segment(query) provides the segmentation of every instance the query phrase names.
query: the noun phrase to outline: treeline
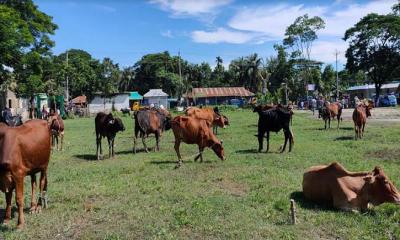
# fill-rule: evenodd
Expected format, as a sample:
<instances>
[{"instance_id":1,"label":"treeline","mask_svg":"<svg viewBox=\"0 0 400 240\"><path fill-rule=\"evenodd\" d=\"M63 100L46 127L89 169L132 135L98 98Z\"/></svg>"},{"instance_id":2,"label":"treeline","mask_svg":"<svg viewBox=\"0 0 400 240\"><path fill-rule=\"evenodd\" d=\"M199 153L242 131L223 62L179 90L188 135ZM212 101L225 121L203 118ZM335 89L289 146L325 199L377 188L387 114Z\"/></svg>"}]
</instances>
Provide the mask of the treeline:
<instances>
[{"instance_id":1,"label":"treeline","mask_svg":"<svg viewBox=\"0 0 400 240\"><path fill-rule=\"evenodd\" d=\"M143 94L152 88L161 88L171 96L180 97L186 92L196 87L243 86L268 101L282 102L287 89L290 101L305 97L307 84L315 84L316 88L313 94L336 97L336 73L333 67L311 59L312 44L317 38L317 32L325 27L324 20L317 16L313 17L306 15L298 17L293 24L287 27L282 43L274 46L276 55L264 58L256 53L234 59L227 66L221 56L216 57L214 69L207 62L193 64L178 56L166 52L147 54L131 66L122 68L110 58L96 59L84 50L72 49L55 56L51 51L54 45L49 36L53 34L58 26L52 22L52 17L40 11L31 0L16 1L12 0L0 0L0 86L11 88L20 96L33 99L34 93L45 92L51 95L65 95L67 79L70 96L86 95L90 98L98 93L107 96L115 93L136 90ZM347 62L345 70L339 72L339 91L351 85L367 82L374 82L378 92L383 84L399 76L400 56L400 3L393 6L393 12L386 15L368 14L344 34L344 39L350 43L346 53Z\"/></svg>"}]
</instances>

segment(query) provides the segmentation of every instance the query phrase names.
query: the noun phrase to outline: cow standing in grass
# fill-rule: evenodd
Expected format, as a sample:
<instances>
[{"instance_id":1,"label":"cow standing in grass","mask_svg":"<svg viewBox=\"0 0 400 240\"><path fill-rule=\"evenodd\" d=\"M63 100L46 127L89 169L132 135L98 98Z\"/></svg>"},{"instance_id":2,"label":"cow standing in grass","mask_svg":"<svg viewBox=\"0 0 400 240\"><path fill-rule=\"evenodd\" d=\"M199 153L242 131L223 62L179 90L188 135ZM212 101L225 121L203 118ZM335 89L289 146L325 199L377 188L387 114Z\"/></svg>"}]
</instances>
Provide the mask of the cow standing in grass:
<instances>
[{"instance_id":1,"label":"cow standing in grass","mask_svg":"<svg viewBox=\"0 0 400 240\"><path fill-rule=\"evenodd\" d=\"M352 117L353 119L355 131L355 140L360 139L363 137L364 130L367 118L371 116L371 112L370 111L373 107L373 103L371 103L367 102L369 103L364 103L360 104L354 109Z\"/></svg>"},{"instance_id":2,"label":"cow standing in grass","mask_svg":"<svg viewBox=\"0 0 400 240\"><path fill-rule=\"evenodd\" d=\"M144 150L149 153L145 140L150 134L155 134L156 142L156 146L154 150L159 151L160 149L159 144L161 135L165 131L170 129L170 125L171 115L167 110L163 109L144 109L138 111L134 113L135 124L134 135L134 145L133 150L135 154L137 150L137 139L139 136L139 132L143 142Z\"/></svg>"},{"instance_id":3,"label":"cow standing in grass","mask_svg":"<svg viewBox=\"0 0 400 240\"><path fill-rule=\"evenodd\" d=\"M201 163L204 160L202 155L205 148L207 147L211 148L220 159L223 160L225 159L224 153L224 149L222 145L222 142L217 139L210 128L211 124L207 121L199 119L193 117L183 116L176 116L171 122L171 127L173 131L175 138L175 145L174 147L178 157L177 168L181 166L183 160L180 153L180 143L184 142L188 144L197 144L199 151L198 155L193 159L196 161L200 158Z\"/></svg>"},{"instance_id":4,"label":"cow standing in grass","mask_svg":"<svg viewBox=\"0 0 400 240\"><path fill-rule=\"evenodd\" d=\"M61 150L63 149L64 129L64 124L63 120L59 114L56 113L49 116L47 122L48 120L49 127L51 131L51 137L52 147L53 149L57 143L57 150ZM59 136L60 138L60 144L59 141Z\"/></svg>"},{"instance_id":5,"label":"cow standing in grass","mask_svg":"<svg viewBox=\"0 0 400 240\"><path fill-rule=\"evenodd\" d=\"M97 157L97 160L101 160L103 152L102 151L101 141L103 137L107 137L109 148L109 158L113 157L115 156L114 147L114 142L116 134L120 131L124 131L126 129L125 128L121 119L119 118L114 118L112 114L113 113L108 114L101 112L99 112L96 116L95 120L96 140L97 149L96 153Z\"/></svg>"},{"instance_id":6,"label":"cow standing in grass","mask_svg":"<svg viewBox=\"0 0 400 240\"><path fill-rule=\"evenodd\" d=\"M254 108L253 112L257 112L259 114L258 129L258 133L257 138L258 136L259 147L258 151L261 152L263 148L263 140L266 134L267 142L267 148L266 152L270 151L269 150L269 140L270 132L278 132L283 129L285 138L284 144L280 152L284 152L286 148L287 142L289 139L289 153L292 149L292 145L294 144L294 138L292 133L290 129L290 124L292 113L285 108L277 106L264 111L259 107Z\"/></svg>"},{"instance_id":7,"label":"cow standing in grass","mask_svg":"<svg viewBox=\"0 0 400 240\"><path fill-rule=\"evenodd\" d=\"M26 175L31 175L31 185L32 189L31 196L31 212L34 213L41 211L41 207L47 207L46 195L47 187L47 172L51 149L50 140L50 131L45 120L31 120L18 127L8 127L1 123L0 124L0 190L5 192L6 200L5 218L4 223L8 223L11 217L11 206L13 190L15 189L16 193L16 201L18 209L18 221L17 228L23 227L24 223L24 179ZM36 180L36 173L41 172L39 185L40 191L39 203L37 203L35 198Z\"/></svg>"},{"instance_id":8,"label":"cow standing in grass","mask_svg":"<svg viewBox=\"0 0 400 240\"><path fill-rule=\"evenodd\" d=\"M324 106L319 111L319 116L321 116L325 123L325 129L327 129L327 122L329 125L329 129L330 127L331 118L333 120L336 116L338 122L337 129L339 129L340 121L342 120L341 116L342 112L342 105L339 103L338 102L334 103L325 102Z\"/></svg>"},{"instance_id":9,"label":"cow standing in grass","mask_svg":"<svg viewBox=\"0 0 400 240\"><path fill-rule=\"evenodd\" d=\"M227 117L222 116L219 112L218 108L210 109L212 108L204 108L190 107L185 111L185 115L199 119L208 121L213 128L213 133L217 134L217 128L219 127L224 128L226 127L226 123L229 124L229 121Z\"/></svg>"}]
</instances>

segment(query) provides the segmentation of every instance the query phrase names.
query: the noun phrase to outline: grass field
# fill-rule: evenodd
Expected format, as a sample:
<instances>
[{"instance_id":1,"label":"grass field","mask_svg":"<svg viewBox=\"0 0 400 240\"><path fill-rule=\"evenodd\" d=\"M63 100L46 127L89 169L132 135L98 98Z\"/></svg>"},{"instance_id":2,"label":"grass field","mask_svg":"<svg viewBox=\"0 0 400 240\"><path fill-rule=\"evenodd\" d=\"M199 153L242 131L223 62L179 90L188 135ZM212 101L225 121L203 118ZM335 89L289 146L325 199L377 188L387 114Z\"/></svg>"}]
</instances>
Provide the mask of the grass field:
<instances>
[{"instance_id":1,"label":"grass field","mask_svg":"<svg viewBox=\"0 0 400 240\"><path fill-rule=\"evenodd\" d=\"M283 132L271 135L270 153L257 153L256 126L258 116L247 109L225 113L230 117L231 127L220 131L219 138L224 140L227 161L221 162L211 150L206 150L204 163L187 160L179 170L173 170L177 159L173 146L173 135L170 130L161 139L161 152L132 154L132 136L133 120L128 117L122 118L127 130L116 137L116 158L96 161L95 154L94 118L66 120L66 146L64 152L53 152L49 167L49 208L35 215L26 214L26 228L21 231L15 231L17 213L13 216L10 226L1 226L5 239L242 239L400 239L400 206L385 204L363 214L338 212L303 200L301 193L302 174L309 166L339 161L350 171L371 171L375 165L382 166L391 180L400 188L400 123L371 123L367 125L364 140L353 141L354 133L351 122L344 121L341 130L322 130L323 122L311 118L309 113L296 112L293 125L295 144L292 153L279 154L278 150L283 141ZM297 201L298 225L291 225L289 215L290 197ZM184 158L196 153L197 146L183 144L180 149ZM30 192L29 178L26 178L25 193ZM1 197L0 202L3 216L6 201ZM25 194L25 205L29 208L29 195ZM150 147L155 145L153 136L148 142ZM105 139L102 144L109 153Z\"/></svg>"}]
</instances>

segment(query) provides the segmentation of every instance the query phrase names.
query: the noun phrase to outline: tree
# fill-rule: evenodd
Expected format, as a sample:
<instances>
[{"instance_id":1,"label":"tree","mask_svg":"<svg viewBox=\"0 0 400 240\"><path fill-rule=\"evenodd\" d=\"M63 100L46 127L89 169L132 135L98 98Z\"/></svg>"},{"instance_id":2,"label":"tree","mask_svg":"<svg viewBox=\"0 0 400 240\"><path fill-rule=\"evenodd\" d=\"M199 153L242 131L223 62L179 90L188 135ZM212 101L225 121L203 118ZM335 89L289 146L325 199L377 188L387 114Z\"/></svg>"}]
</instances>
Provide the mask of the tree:
<instances>
[{"instance_id":1,"label":"tree","mask_svg":"<svg viewBox=\"0 0 400 240\"><path fill-rule=\"evenodd\" d=\"M319 93L320 93L324 96L328 97L332 91L336 90L336 73L332 65L327 65L324 69L321 76L321 81L317 83L316 84L317 89Z\"/></svg>"},{"instance_id":2,"label":"tree","mask_svg":"<svg viewBox=\"0 0 400 240\"><path fill-rule=\"evenodd\" d=\"M255 93L261 92L261 84L260 86L261 80L261 71L260 71L262 67L262 59L258 57L259 56L255 53L246 57L247 69L247 78L248 80L246 85L245 86L251 91Z\"/></svg>"},{"instance_id":3,"label":"tree","mask_svg":"<svg viewBox=\"0 0 400 240\"><path fill-rule=\"evenodd\" d=\"M269 73L270 73L269 82L269 86L268 88L271 93L275 93L282 85L283 84L287 84L286 81L292 77L293 72L292 68L293 68L292 64L287 59L287 54L284 47L280 45L275 45L274 47L277 52L277 56L275 57L270 57L267 61L266 68Z\"/></svg>"},{"instance_id":4,"label":"tree","mask_svg":"<svg viewBox=\"0 0 400 240\"><path fill-rule=\"evenodd\" d=\"M121 79L118 85L118 87L119 91L123 92L125 91L132 90L135 88L134 85L135 72L133 67L127 67L123 69L121 73Z\"/></svg>"},{"instance_id":5,"label":"tree","mask_svg":"<svg viewBox=\"0 0 400 240\"><path fill-rule=\"evenodd\" d=\"M352 73L354 73L361 70L367 73L369 79L374 82L376 91L375 102L378 99L380 94L382 85L397 77L399 73L400 59L400 15L396 12L385 15L381 15L373 13L369 14L363 18L351 28L345 32L344 40L349 42L349 46L346 52L347 61L346 68ZM394 10L396 10L398 5L396 5Z\"/></svg>"},{"instance_id":6,"label":"tree","mask_svg":"<svg viewBox=\"0 0 400 240\"><path fill-rule=\"evenodd\" d=\"M210 87L220 87L222 86L224 81L225 71L222 58L219 56L217 56L216 59L216 66L213 71L211 77Z\"/></svg>"},{"instance_id":7,"label":"tree","mask_svg":"<svg viewBox=\"0 0 400 240\"><path fill-rule=\"evenodd\" d=\"M71 96L74 97L81 95L86 95L90 99L92 98L94 93L100 90L96 86L98 85L97 81L99 81L102 77L100 74L101 65L99 61L95 59L87 52L83 50L77 49L71 49L67 51L59 55L54 57L54 63L56 70L55 77L56 83L60 86L66 87L66 80L68 75L69 85L69 91ZM68 65L67 62L67 53L68 51Z\"/></svg>"},{"instance_id":8,"label":"tree","mask_svg":"<svg viewBox=\"0 0 400 240\"><path fill-rule=\"evenodd\" d=\"M312 47L313 43L318 37L316 32L321 29L325 28L325 23L321 17L315 16L311 18L306 14L297 18L296 18L295 22L286 28L285 37L283 41L283 46L292 48L292 52L291 56L293 59L297 59L298 64L302 64L305 71L304 78L304 86L306 89L308 82L308 78L310 78L310 66L309 66Z\"/></svg>"}]
</instances>

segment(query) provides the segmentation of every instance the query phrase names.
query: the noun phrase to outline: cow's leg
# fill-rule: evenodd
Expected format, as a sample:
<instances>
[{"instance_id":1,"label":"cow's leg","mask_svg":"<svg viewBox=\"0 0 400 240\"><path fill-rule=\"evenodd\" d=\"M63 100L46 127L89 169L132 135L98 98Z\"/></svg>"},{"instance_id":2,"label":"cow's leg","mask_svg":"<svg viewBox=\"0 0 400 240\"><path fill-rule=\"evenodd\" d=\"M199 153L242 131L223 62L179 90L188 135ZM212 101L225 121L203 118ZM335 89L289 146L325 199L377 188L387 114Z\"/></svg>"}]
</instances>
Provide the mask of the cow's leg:
<instances>
[{"instance_id":1,"label":"cow's leg","mask_svg":"<svg viewBox=\"0 0 400 240\"><path fill-rule=\"evenodd\" d=\"M204 150L204 148L199 146L198 149L199 147L199 153L198 154L194 159L194 161L197 161L200 157L200 162L204 161L203 160L202 154Z\"/></svg>"},{"instance_id":2,"label":"cow's leg","mask_svg":"<svg viewBox=\"0 0 400 240\"><path fill-rule=\"evenodd\" d=\"M111 148L112 152L111 150L111 155L114 159L115 155L114 144L115 138L112 138L111 141Z\"/></svg>"},{"instance_id":3,"label":"cow's leg","mask_svg":"<svg viewBox=\"0 0 400 240\"><path fill-rule=\"evenodd\" d=\"M285 138L283 148L282 148L280 153L283 153L285 151L287 143L290 137L289 136L290 134L288 129L286 130L284 130L284 136Z\"/></svg>"},{"instance_id":4,"label":"cow's leg","mask_svg":"<svg viewBox=\"0 0 400 240\"><path fill-rule=\"evenodd\" d=\"M331 118L329 116L328 120L329 130L331 128L330 123L331 125Z\"/></svg>"},{"instance_id":5,"label":"cow's leg","mask_svg":"<svg viewBox=\"0 0 400 240\"><path fill-rule=\"evenodd\" d=\"M337 129L339 129L340 121L340 116L338 114L337 118L338 122L337 127Z\"/></svg>"},{"instance_id":6,"label":"cow's leg","mask_svg":"<svg viewBox=\"0 0 400 240\"><path fill-rule=\"evenodd\" d=\"M290 153L294 144L294 137L292 132L289 128L289 151Z\"/></svg>"},{"instance_id":7,"label":"cow's leg","mask_svg":"<svg viewBox=\"0 0 400 240\"><path fill-rule=\"evenodd\" d=\"M327 119L324 119L325 125L325 131L327 128Z\"/></svg>"},{"instance_id":8,"label":"cow's leg","mask_svg":"<svg viewBox=\"0 0 400 240\"><path fill-rule=\"evenodd\" d=\"M58 132L55 136L56 142L56 147L57 151L61 150L59 148L59 137Z\"/></svg>"},{"instance_id":9,"label":"cow's leg","mask_svg":"<svg viewBox=\"0 0 400 240\"><path fill-rule=\"evenodd\" d=\"M182 159L179 148L180 148L180 140L175 140L175 143L174 148L177 154L178 160L177 164L175 168L179 168L180 167L182 163Z\"/></svg>"},{"instance_id":10,"label":"cow's leg","mask_svg":"<svg viewBox=\"0 0 400 240\"><path fill-rule=\"evenodd\" d=\"M97 160L100 160L102 157L102 153L101 140L101 136L99 135L96 136L97 153Z\"/></svg>"},{"instance_id":11,"label":"cow's leg","mask_svg":"<svg viewBox=\"0 0 400 240\"><path fill-rule=\"evenodd\" d=\"M112 139L107 137L109 149L109 158L113 157L112 156Z\"/></svg>"},{"instance_id":12,"label":"cow's leg","mask_svg":"<svg viewBox=\"0 0 400 240\"><path fill-rule=\"evenodd\" d=\"M257 138L258 136L259 147L258 152L261 152L263 148L263 140L265 132L266 131L260 131L259 129L258 134Z\"/></svg>"},{"instance_id":13,"label":"cow's leg","mask_svg":"<svg viewBox=\"0 0 400 240\"><path fill-rule=\"evenodd\" d=\"M358 127L356 123L354 124L355 136L355 140L357 140L358 136Z\"/></svg>"},{"instance_id":14,"label":"cow's leg","mask_svg":"<svg viewBox=\"0 0 400 240\"><path fill-rule=\"evenodd\" d=\"M64 136L64 132L63 130L60 134L61 144L61 148L60 148L62 152L63 148Z\"/></svg>"},{"instance_id":15,"label":"cow's leg","mask_svg":"<svg viewBox=\"0 0 400 240\"><path fill-rule=\"evenodd\" d=\"M142 141L144 148L144 149L148 154L149 152L149 151L146 144L145 139L147 137L146 134L142 134Z\"/></svg>"},{"instance_id":16,"label":"cow's leg","mask_svg":"<svg viewBox=\"0 0 400 240\"><path fill-rule=\"evenodd\" d=\"M35 174L31 174L31 205L30 212L31 214L36 212L37 204L35 196L36 184L36 176Z\"/></svg>"},{"instance_id":17,"label":"cow's leg","mask_svg":"<svg viewBox=\"0 0 400 240\"><path fill-rule=\"evenodd\" d=\"M362 130L361 137L363 137L365 125L365 123L363 123L362 126Z\"/></svg>"},{"instance_id":18,"label":"cow's leg","mask_svg":"<svg viewBox=\"0 0 400 240\"><path fill-rule=\"evenodd\" d=\"M16 182L16 200L18 211L18 216L17 229L19 229L23 227L24 225L24 211L23 213L24 205L24 199L23 195L24 191L24 181L23 177L21 178L17 178L15 182Z\"/></svg>"},{"instance_id":19,"label":"cow's leg","mask_svg":"<svg viewBox=\"0 0 400 240\"><path fill-rule=\"evenodd\" d=\"M156 143L156 147L154 149L155 153L157 151L160 151L159 143L160 141L160 136L161 134L159 130L158 129L155 133Z\"/></svg>"},{"instance_id":20,"label":"cow's leg","mask_svg":"<svg viewBox=\"0 0 400 240\"><path fill-rule=\"evenodd\" d=\"M9 189L8 192L5 193L6 201L6 206L5 215L4 224L8 224L11 218L11 205L12 199L13 189Z\"/></svg>"},{"instance_id":21,"label":"cow's leg","mask_svg":"<svg viewBox=\"0 0 400 240\"><path fill-rule=\"evenodd\" d=\"M137 141L139 130L140 129L135 126L134 139L134 145L133 150L135 155L137 151L136 152L137 147L136 149L137 145Z\"/></svg>"},{"instance_id":22,"label":"cow's leg","mask_svg":"<svg viewBox=\"0 0 400 240\"><path fill-rule=\"evenodd\" d=\"M267 130L266 135L267 147L266 151L268 154L269 148L269 144L270 132L268 131Z\"/></svg>"}]
</instances>

